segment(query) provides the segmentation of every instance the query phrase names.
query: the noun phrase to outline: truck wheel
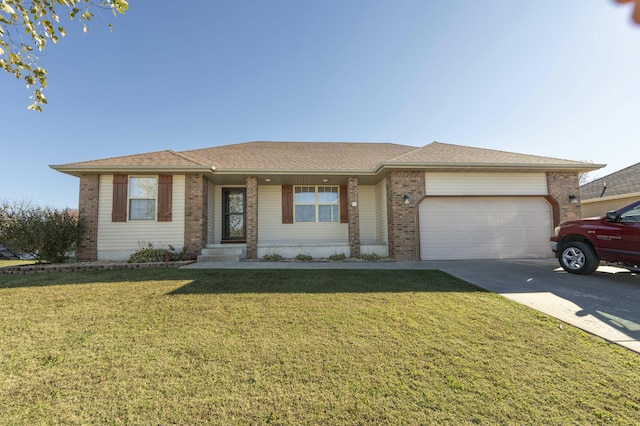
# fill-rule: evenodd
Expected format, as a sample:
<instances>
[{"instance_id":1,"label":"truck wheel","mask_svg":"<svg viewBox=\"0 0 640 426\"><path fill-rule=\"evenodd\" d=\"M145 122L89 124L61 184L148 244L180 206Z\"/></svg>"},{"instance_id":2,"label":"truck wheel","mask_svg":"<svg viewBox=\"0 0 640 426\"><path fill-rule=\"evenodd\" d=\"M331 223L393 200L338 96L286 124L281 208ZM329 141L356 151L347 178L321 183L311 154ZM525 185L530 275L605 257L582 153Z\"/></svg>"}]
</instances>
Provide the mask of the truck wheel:
<instances>
[{"instance_id":1,"label":"truck wheel","mask_svg":"<svg viewBox=\"0 0 640 426\"><path fill-rule=\"evenodd\" d=\"M560 264L565 271L575 274L585 275L593 273L598 267L600 262L594 250L589 244L578 241L572 241L563 245L559 253L558 259Z\"/></svg>"}]
</instances>

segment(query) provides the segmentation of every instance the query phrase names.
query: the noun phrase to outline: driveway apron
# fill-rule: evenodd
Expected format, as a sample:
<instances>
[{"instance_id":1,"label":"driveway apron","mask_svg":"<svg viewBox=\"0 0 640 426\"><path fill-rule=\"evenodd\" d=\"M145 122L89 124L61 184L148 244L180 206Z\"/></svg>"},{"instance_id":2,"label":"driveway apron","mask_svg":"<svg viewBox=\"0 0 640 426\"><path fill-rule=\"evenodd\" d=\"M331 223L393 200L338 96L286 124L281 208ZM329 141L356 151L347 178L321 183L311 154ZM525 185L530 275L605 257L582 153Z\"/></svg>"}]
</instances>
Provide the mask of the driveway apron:
<instances>
[{"instance_id":1,"label":"driveway apron","mask_svg":"<svg viewBox=\"0 0 640 426\"><path fill-rule=\"evenodd\" d=\"M594 274L585 276L566 273L559 265L555 258L530 260L496 260L450 261L438 262L437 268L466 281L549 315L610 341L640 353L640 283L640 276L622 269L605 266L601 266Z\"/></svg>"}]
</instances>

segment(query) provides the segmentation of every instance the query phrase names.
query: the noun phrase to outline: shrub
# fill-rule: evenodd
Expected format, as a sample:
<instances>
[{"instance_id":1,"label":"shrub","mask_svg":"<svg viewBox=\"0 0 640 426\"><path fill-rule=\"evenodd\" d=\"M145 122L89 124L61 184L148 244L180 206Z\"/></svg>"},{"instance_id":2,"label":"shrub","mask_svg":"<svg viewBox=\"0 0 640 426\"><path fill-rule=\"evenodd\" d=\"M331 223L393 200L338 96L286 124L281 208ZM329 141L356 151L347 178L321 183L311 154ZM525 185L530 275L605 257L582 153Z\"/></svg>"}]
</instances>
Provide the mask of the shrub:
<instances>
[{"instance_id":1,"label":"shrub","mask_svg":"<svg viewBox=\"0 0 640 426\"><path fill-rule=\"evenodd\" d=\"M132 263L168 262L177 261L192 260L196 258L196 254L190 253L185 247L178 251L172 246L170 244L168 249L153 247L152 243L146 243L146 247L144 247L144 243L141 243L141 248L130 256L127 262Z\"/></svg>"},{"instance_id":2,"label":"shrub","mask_svg":"<svg viewBox=\"0 0 640 426\"><path fill-rule=\"evenodd\" d=\"M50 208L33 207L27 204L11 204L4 202L0 207L0 242L13 252L31 255L39 262L46 262L57 263L65 261L68 253L72 251L75 247L78 236L78 221L76 211L68 209L61 210Z\"/></svg>"},{"instance_id":3,"label":"shrub","mask_svg":"<svg viewBox=\"0 0 640 426\"><path fill-rule=\"evenodd\" d=\"M148 247L143 247L131 255L128 260L128 263L138 263L159 262L163 262L166 250L161 248L154 248L152 243L148 243Z\"/></svg>"},{"instance_id":4,"label":"shrub","mask_svg":"<svg viewBox=\"0 0 640 426\"><path fill-rule=\"evenodd\" d=\"M309 254L305 254L299 253L301 254L296 255L295 259L299 261L310 261L314 258Z\"/></svg>"},{"instance_id":5,"label":"shrub","mask_svg":"<svg viewBox=\"0 0 640 426\"><path fill-rule=\"evenodd\" d=\"M197 254L190 251L185 247L178 251L173 246L169 245L169 250L167 250L165 254L165 258L169 261L182 261L197 260Z\"/></svg>"},{"instance_id":6,"label":"shrub","mask_svg":"<svg viewBox=\"0 0 640 426\"><path fill-rule=\"evenodd\" d=\"M330 260L335 261L343 261L346 259L346 255L343 253L335 253L329 257Z\"/></svg>"},{"instance_id":7,"label":"shrub","mask_svg":"<svg viewBox=\"0 0 640 426\"><path fill-rule=\"evenodd\" d=\"M378 254L374 253L369 253L371 254L361 254L360 258L364 260L371 261L376 261L380 259L380 257Z\"/></svg>"},{"instance_id":8,"label":"shrub","mask_svg":"<svg viewBox=\"0 0 640 426\"><path fill-rule=\"evenodd\" d=\"M271 253L264 255L262 258L263 261L281 261L285 258L279 254L275 253Z\"/></svg>"}]
</instances>

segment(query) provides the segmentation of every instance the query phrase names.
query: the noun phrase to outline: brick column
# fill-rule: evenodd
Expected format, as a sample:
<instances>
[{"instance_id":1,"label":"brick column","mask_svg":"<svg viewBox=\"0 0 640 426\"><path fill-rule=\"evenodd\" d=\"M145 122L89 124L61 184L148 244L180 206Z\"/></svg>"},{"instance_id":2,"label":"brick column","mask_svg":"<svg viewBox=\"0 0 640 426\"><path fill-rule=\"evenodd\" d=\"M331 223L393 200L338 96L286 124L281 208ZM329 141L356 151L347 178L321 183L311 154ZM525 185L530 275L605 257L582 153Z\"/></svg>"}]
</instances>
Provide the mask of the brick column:
<instances>
[{"instance_id":1,"label":"brick column","mask_svg":"<svg viewBox=\"0 0 640 426\"><path fill-rule=\"evenodd\" d=\"M350 257L360 257L360 230L359 226L358 181L358 177L350 177L348 180L347 192L348 210L348 231L350 247Z\"/></svg>"},{"instance_id":2,"label":"brick column","mask_svg":"<svg viewBox=\"0 0 640 426\"><path fill-rule=\"evenodd\" d=\"M80 176L79 195L79 207L78 211L79 223L79 236L76 248L76 258L80 261L88 261L97 260L98 213L99 199L99 184L100 176L92 174L91 175L83 174Z\"/></svg>"},{"instance_id":3,"label":"brick column","mask_svg":"<svg viewBox=\"0 0 640 426\"><path fill-rule=\"evenodd\" d=\"M247 259L257 259L258 230L258 182L256 177L247 177L246 182L246 255Z\"/></svg>"},{"instance_id":4,"label":"brick column","mask_svg":"<svg viewBox=\"0 0 640 426\"><path fill-rule=\"evenodd\" d=\"M203 174L187 174L185 177L185 222L184 245L188 250L199 254L206 243L207 239L207 223L208 219L207 212L207 181Z\"/></svg>"},{"instance_id":5,"label":"brick column","mask_svg":"<svg viewBox=\"0 0 640 426\"><path fill-rule=\"evenodd\" d=\"M396 260L420 260L419 219L418 204L425 195L425 172L411 171L393 171L387 177L387 205L388 227L388 242L389 256ZM409 196L409 204L404 203L404 196Z\"/></svg>"},{"instance_id":6,"label":"brick column","mask_svg":"<svg viewBox=\"0 0 640 426\"><path fill-rule=\"evenodd\" d=\"M581 215L579 179L578 173L574 172L547 172L547 179L548 195L552 197L558 204L559 214L559 223L570 220L580 219ZM569 195L573 195L577 197L578 203L571 203L569 199Z\"/></svg>"}]
</instances>

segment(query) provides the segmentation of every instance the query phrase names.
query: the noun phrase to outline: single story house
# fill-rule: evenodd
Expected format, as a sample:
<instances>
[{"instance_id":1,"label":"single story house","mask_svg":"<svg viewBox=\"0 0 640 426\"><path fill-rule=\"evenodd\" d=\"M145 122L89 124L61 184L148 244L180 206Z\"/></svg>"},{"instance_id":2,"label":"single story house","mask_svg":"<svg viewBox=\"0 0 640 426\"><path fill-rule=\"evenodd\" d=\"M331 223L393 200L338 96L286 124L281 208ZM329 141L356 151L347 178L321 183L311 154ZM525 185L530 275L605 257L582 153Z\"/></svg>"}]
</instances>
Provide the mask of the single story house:
<instances>
[{"instance_id":1,"label":"single story house","mask_svg":"<svg viewBox=\"0 0 640 426\"><path fill-rule=\"evenodd\" d=\"M580 188L582 211L583 217L603 216L608 211L616 210L640 199L640 162L583 185Z\"/></svg>"},{"instance_id":2,"label":"single story house","mask_svg":"<svg viewBox=\"0 0 640 426\"><path fill-rule=\"evenodd\" d=\"M422 147L383 143L299 142L262 142L258 141L177 152L169 150L52 166L57 171L80 177L79 214L81 230L77 259L125 259L142 245L184 247L198 253L218 254L227 250L239 250L240 256L251 260L276 253L286 258L308 253L315 258L341 254L353 258L369 253L398 260L539 258L551 256L548 239L557 223L580 217L578 174L603 167L596 164L434 142Z\"/></svg>"}]
</instances>

